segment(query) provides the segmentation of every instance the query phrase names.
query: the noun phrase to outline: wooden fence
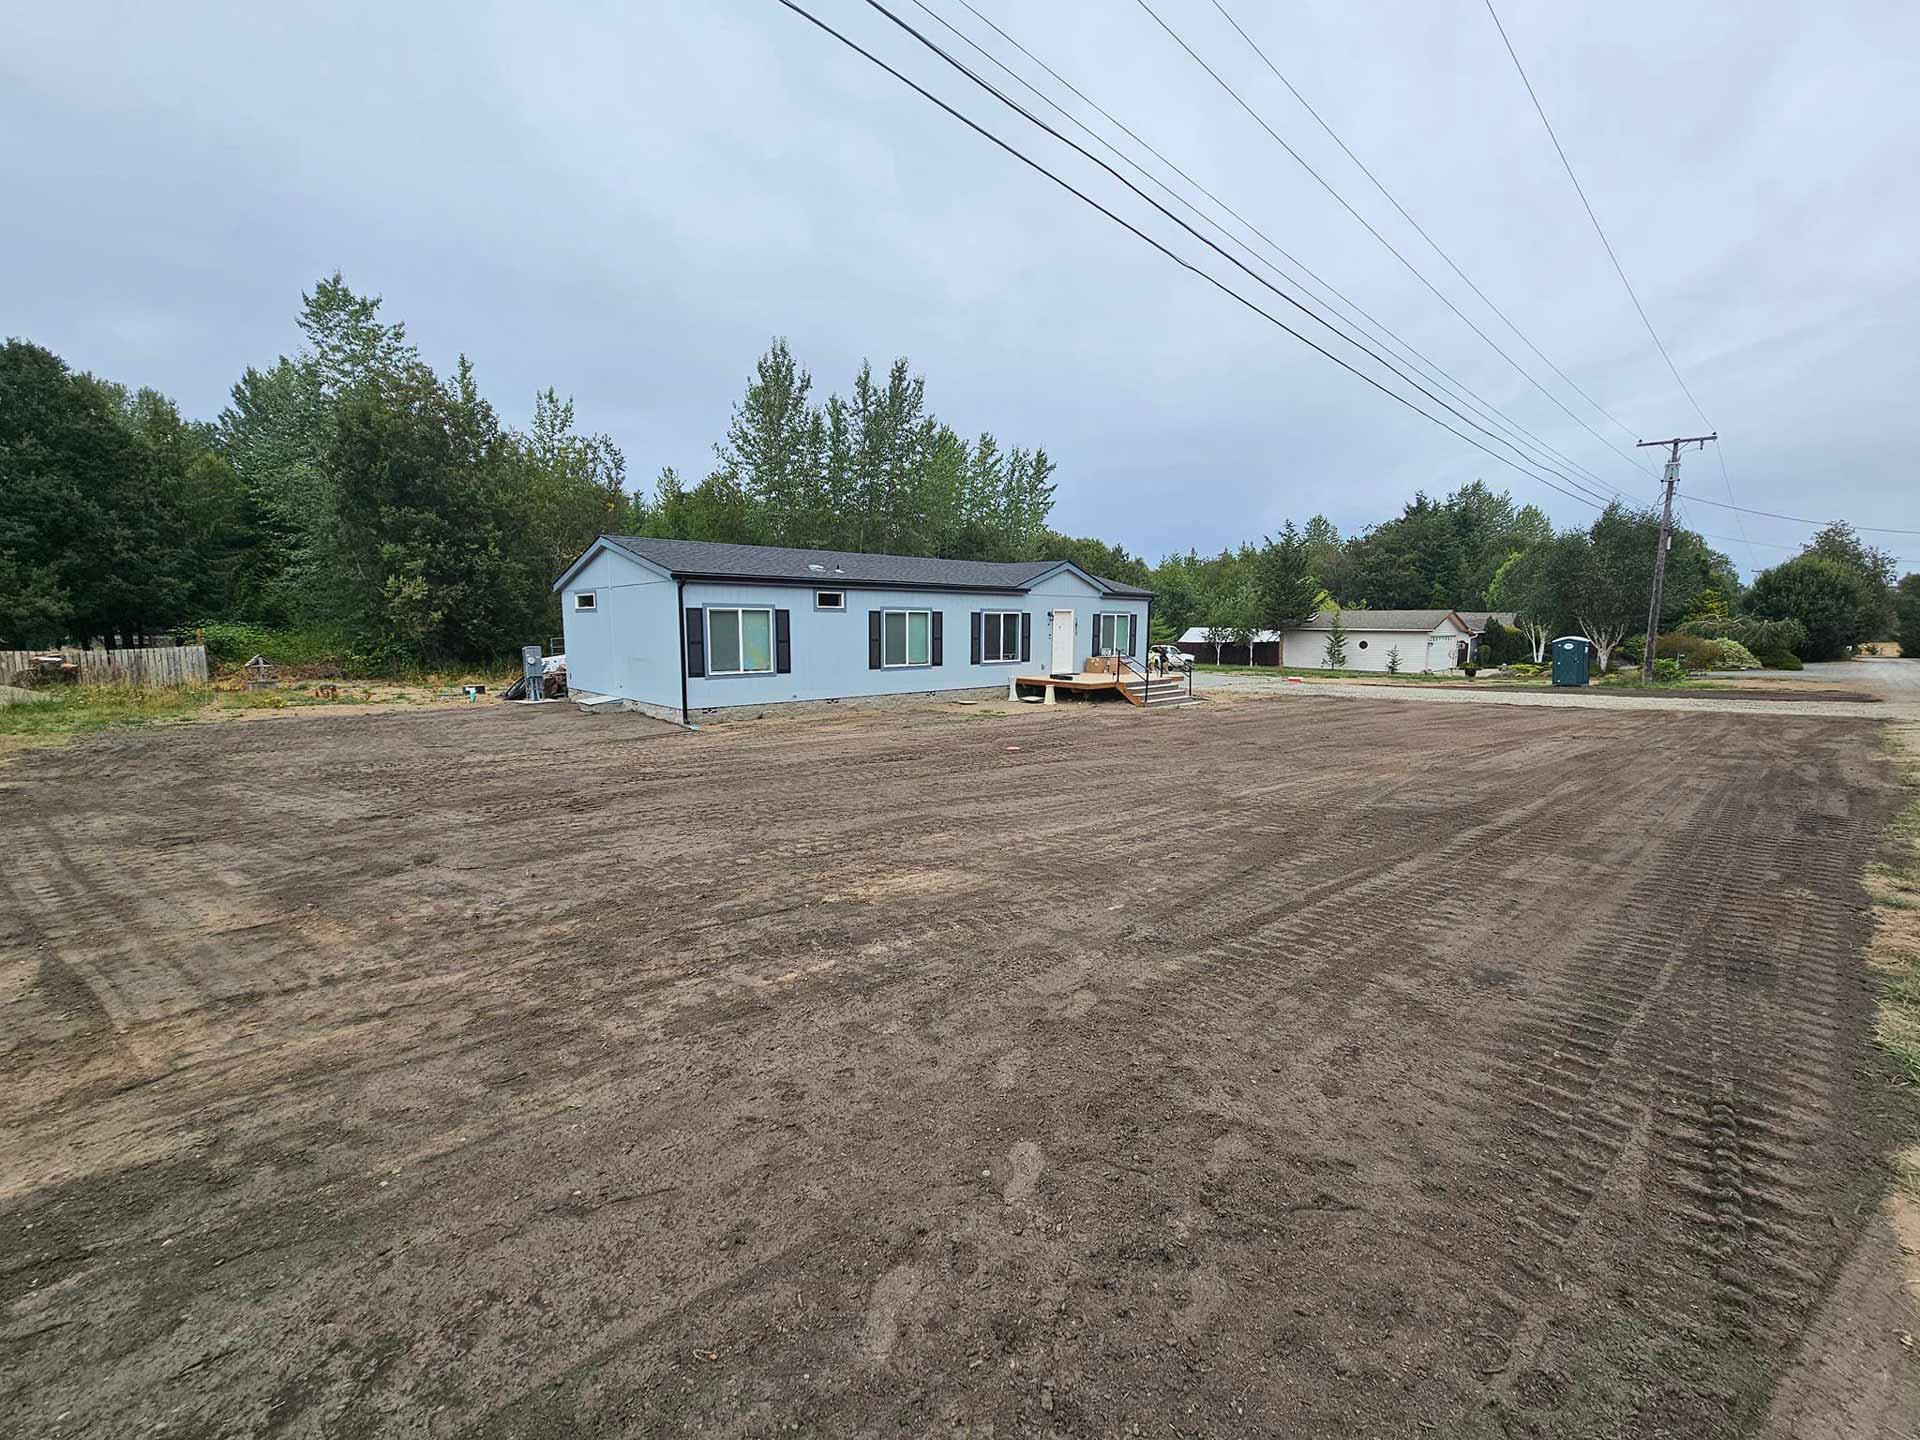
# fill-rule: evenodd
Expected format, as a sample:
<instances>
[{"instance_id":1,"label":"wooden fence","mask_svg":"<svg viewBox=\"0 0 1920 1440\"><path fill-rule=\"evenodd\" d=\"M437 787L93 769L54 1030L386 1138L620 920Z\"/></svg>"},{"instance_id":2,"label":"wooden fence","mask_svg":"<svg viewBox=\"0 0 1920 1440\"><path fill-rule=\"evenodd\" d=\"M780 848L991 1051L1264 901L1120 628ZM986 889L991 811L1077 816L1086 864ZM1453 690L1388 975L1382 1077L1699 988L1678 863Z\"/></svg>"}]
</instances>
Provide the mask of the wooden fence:
<instances>
[{"instance_id":1,"label":"wooden fence","mask_svg":"<svg viewBox=\"0 0 1920 1440\"><path fill-rule=\"evenodd\" d=\"M79 666L81 683L153 687L172 687L208 684L210 675L205 645L193 645L111 650L61 647L58 651L66 660ZM0 651L0 684L8 684L19 671L33 668L35 657L55 653L52 649L41 651Z\"/></svg>"}]
</instances>

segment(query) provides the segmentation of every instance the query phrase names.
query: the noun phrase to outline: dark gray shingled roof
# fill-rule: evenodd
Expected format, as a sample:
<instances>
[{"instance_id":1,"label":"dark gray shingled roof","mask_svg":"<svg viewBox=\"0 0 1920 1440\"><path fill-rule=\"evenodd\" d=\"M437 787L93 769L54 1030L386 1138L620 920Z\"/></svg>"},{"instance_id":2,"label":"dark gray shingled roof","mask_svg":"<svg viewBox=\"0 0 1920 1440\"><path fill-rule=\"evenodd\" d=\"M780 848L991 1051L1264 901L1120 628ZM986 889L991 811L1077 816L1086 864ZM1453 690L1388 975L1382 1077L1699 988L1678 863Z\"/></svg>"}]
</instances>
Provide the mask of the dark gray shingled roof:
<instances>
[{"instance_id":1,"label":"dark gray shingled roof","mask_svg":"<svg viewBox=\"0 0 1920 1440\"><path fill-rule=\"evenodd\" d=\"M1403 632L1429 632L1450 616L1458 618L1457 612L1446 609L1425 610L1345 610L1341 612L1343 623L1348 630ZM1324 631L1330 629L1330 617L1325 611L1302 622L1298 629Z\"/></svg>"},{"instance_id":2,"label":"dark gray shingled roof","mask_svg":"<svg viewBox=\"0 0 1920 1440\"><path fill-rule=\"evenodd\" d=\"M1060 561L989 562L609 535L600 537L612 545L681 577L798 582L832 587L836 584L923 588L1023 591L1042 576L1061 567ZM1146 589L1090 575L1110 595L1144 597L1151 593Z\"/></svg>"}]
</instances>

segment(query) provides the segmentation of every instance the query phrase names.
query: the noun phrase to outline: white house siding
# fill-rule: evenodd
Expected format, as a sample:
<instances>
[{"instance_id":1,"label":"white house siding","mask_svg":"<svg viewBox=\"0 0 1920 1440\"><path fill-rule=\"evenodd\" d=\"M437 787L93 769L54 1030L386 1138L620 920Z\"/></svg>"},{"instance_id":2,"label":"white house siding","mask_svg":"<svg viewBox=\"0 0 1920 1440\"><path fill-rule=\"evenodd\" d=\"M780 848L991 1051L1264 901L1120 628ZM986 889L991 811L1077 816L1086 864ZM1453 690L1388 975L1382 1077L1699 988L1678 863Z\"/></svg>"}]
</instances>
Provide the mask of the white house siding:
<instances>
[{"instance_id":1,"label":"white house siding","mask_svg":"<svg viewBox=\"0 0 1920 1440\"><path fill-rule=\"evenodd\" d=\"M1465 631L1455 631L1450 624L1430 634L1393 631L1372 631L1351 627L1347 629L1345 670L1387 672L1389 651L1398 647L1401 672L1422 673L1453 668L1457 643L1467 638ZM1325 668L1326 630L1292 630L1285 633L1283 665L1300 668Z\"/></svg>"}]
</instances>

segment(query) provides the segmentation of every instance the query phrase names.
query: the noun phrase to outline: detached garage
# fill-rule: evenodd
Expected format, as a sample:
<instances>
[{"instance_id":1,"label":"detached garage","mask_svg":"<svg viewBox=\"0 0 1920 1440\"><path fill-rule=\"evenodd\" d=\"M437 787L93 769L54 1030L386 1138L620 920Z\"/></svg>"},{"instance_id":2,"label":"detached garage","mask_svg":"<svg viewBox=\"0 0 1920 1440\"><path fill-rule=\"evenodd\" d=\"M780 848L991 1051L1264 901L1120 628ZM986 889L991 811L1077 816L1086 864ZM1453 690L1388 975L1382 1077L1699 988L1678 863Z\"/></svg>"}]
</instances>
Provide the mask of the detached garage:
<instances>
[{"instance_id":1,"label":"detached garage","mask_svg":"<svg viewBox=\"0 0 1920 1440\"><path fill-rule=\"evenodd\" d=\"M1388 671L1390 654L1398 649L1400 671L1422 673L1450 670L1464 664L1474 633L1454 610L1347 610L1337 612L1346 633L1344 669ZM1301 668L1326 668L1325 651L1335 612L1322 612L1300 626L1284 632L1283 665Z\"/></svg>"}]
</instances>

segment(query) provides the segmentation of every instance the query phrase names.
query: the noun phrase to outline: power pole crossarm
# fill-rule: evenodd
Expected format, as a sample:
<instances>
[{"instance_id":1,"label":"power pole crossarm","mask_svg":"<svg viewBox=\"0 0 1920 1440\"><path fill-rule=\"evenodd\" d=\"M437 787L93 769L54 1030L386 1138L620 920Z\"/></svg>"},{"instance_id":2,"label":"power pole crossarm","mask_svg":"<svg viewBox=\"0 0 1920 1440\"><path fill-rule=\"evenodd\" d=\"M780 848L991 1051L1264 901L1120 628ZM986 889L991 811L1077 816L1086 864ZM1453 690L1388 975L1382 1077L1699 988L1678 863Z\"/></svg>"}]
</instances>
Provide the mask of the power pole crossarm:
<instances>
[{"instance_id":1,"label":"power pole crossarm","mask_svg":"<svg viewBox=\"0 0 1920 1440\"><path fill-rule=\"evenodd\" d=\"M1669 456L1663 478L1663 506L1659 537L1656 549L1652 590L1642 665L1642 682L1649 685L1652 681L1659 625L1663 607L1665 570L1671 538L1674 497L1679 478L1681 446L1693 445L1702 449L1708 441L1717 441L1717 432L1708 436L1678 437L1652 442L1638 442L1637 448L1669 448Z\"/></svg>"}]
</instances>

